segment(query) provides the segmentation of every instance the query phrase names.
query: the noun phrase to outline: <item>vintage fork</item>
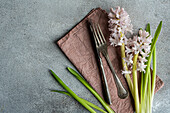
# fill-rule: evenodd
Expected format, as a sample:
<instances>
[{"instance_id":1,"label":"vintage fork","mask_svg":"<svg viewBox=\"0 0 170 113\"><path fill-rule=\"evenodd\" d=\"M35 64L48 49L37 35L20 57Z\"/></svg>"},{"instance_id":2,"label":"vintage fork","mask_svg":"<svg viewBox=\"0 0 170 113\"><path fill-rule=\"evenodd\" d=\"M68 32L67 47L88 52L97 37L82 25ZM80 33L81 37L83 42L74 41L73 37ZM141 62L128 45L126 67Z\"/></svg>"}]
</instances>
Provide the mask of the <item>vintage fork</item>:
<instances>
[{"instance_id":1,"label":"vintage fork","mask_svg":"<svg viewBox=\"0 0 170 113\"><path fill-rule=\"evenodd\" d=\"M90 27L93 33L94 38L97 50L102 53L104 57L105 57L108 64L110 68L113 75L114 79L116 85L119 98L123 99L127 97L128 96L128 92L127 91L123 86L120 80L115 72L111 62L108 55L107 48L107 44L103 34L99 25L100 24L94 24L90 22L91 23ZM107 87L108 89L107 83L106 79L105 74L104 75L104 80L106 87L107 85L106 89ZM102 72L104 73L104 69L103 66L101 66L102 70L103 70ZM109 93L109 90L107 89L108 93ZM110 94L108 94L109 96L110 96ZM100 64L102 65L102 63Z\"/></svg>"},{"instance_id":2,"label":"vintage fork","mask_svg":"<svg viewBox=\"0 0 170 113\"><path fill-rule=\"evenodd\" d=\"M100 68L102 73L102 77L103 89L104 93L105 97L104 95L106 101L108 104L112 104L111 101L111 99L108 86L106 76L105 74L103 65L102 60L100 56L99 46L96 39L97 39L96 36L96 32L93 30L95 30L91 22L90 23L90 28L93 34L95 44L97 53L97 56L100 64Z\"/></svg>"}]
</instances>

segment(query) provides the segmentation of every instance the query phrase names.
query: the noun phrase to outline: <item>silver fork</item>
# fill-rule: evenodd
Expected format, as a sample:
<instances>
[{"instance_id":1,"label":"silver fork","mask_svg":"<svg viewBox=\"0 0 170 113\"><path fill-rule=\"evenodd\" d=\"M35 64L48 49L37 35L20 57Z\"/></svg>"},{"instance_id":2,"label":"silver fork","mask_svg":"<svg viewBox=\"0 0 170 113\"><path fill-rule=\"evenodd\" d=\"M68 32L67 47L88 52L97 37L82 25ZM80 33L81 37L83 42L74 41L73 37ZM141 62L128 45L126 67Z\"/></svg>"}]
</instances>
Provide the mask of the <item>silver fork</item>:
<instances>
[{"instance_id":1,"label":"silver fork","mask_svg":"<svg viewBox=\"0 0 170 113\"><path fill-rule=\"evenodd\" d=\"M116 73L115 72L111 62L108 55L107 48L107 44L103 34L99 25L98 23L97 25L90 22L91 24L90 26L91 30L93 33L94 38L96 46L97 51L101 52L106 59L107 62L110 68L113 75L114 79L116 85L119 98L123 99L127 97L128 96L128 92L127 91L123 86ZM106 87L106 93L108 93L107 96L108 94L108 99L110 99L110 96L107 83L106 78L104 73L104 69L102 63L102 61L100 61L100 63L103 75L105 87Z\"/></svg>"}]
</instances>

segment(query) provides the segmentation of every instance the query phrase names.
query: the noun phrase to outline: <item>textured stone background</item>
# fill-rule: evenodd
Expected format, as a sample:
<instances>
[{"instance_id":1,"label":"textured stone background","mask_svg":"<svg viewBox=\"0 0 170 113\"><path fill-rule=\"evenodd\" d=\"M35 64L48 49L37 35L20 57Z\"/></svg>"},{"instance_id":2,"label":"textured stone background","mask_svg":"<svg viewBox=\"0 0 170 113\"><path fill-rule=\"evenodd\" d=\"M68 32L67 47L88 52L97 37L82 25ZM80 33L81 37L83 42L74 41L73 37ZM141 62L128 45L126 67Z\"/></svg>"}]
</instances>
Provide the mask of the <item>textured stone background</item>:
<instances>
[{"instance_id":1,"label":"textured stone background","mask_svg":"<svg viewBox=\"0 0 170 113\"><path fill-rule=\"evenodd\" d=\"M100 7L108 11L110 7L118 6L124 7L130 15L135 31L133 32L137 32L137 29L141 27L144 28L147 22L151 23L152 35L161 19L163 22L163 28L157 44L157 73L160 77L164 81L165 85L155 96L153 107L153 113L169 113L170 111L170 72L170 63L169 59L170 51L170 34L170 0L133 0L129 1L125 0L73 0L75 1L67 0L15 0L1 0L0 3L0 113L88 113L88 111L72 98L61 94L49 92L49 89L58 89L62 90L62 88L51 76L48 71L49 68L54 70L63 81L79 96L89 100L99 106L101 106L89 91L71 75L66 71L65 67L68 66L73 67L73 66L64 55L54 42L59 39L84 17L92 8Z\"/></svg>"}]
</instances>

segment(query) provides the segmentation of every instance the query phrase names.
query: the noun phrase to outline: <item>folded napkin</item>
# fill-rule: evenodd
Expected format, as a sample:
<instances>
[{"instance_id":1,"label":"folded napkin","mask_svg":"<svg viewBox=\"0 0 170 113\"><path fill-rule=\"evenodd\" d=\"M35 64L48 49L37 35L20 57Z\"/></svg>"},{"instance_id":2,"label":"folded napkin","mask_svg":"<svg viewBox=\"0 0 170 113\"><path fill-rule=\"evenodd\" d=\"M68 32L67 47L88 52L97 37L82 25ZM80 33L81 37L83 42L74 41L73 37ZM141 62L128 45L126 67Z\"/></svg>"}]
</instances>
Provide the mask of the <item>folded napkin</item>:
<instances>
[{"instance_id":1,"label":"folded napkin","mask_svg":"<svg viewBox=\"0 0 170 113\"><path fill-rule=\"evenodd\" d=\"M108 41L110 33L108 30L108 13L100 8L95 8L97 9L94 9L80 22L67 34L57 42L58 45L68 58L82 75L88 82L98 93L101 97L103 97L102 88L101 78L97 63L93 49L91 41L92 36L91 38L90 34L89 29L87 22L88 18L95 22L99 24L107 41L109 45L109 41ZM117 113L133 113L134 111L133 99L131 95L130 95L125 99L120 99L117 94L117 91L113 76L108 66L106 61L102 55L102 59L105 71L108 84L112 102L111 108ZM114 48L116 47L110 46L108 46L108 51L109 57L115 70L115 71L126 89L130 92L128 88L128 86L124 77L121 73L122 68L121 61L120 52L119 48ZM157 76L156 81L156 86L155 91L158 91L163 85L163 83L161 79Z\"/></svg>"}]
</instances>

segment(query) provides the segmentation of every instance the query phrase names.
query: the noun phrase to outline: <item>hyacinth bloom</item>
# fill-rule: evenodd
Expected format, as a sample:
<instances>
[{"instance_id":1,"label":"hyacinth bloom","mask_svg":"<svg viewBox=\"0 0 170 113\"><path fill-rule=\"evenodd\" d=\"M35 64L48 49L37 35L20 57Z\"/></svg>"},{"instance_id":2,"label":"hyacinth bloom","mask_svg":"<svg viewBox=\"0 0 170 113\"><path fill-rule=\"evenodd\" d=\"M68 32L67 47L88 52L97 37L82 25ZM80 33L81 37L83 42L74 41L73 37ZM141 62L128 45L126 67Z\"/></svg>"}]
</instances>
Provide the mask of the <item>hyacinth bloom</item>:
<instances>
[{"instance_id":1,"label":"hyacinth bloom","mask_svg":"<svg viewBox=\"0 0 170 113\"><path fill-rule=\"evenodd\" d=\"M110 10L109 16L108 14L109 19L108 24L109 22L109 31L111 32L109 40L113 46L122 46L122 44L125 44L125 51L126 57L123 58L124 62L126 62L128 67L131 68L132 68L133 63L132 59L134 54L140 53L139 54L140 58L139 56L137 63L137 70L146 72L145 71L144 69L146 68L145 62L147 61L146 58L148 55L150 51L150 45L152 38L149 34L149 33L143 30L139 30L139 36L134 36L133 39L128 39L126 36L127 32L133 33L132 30L133 30L132 27L134 26L132 26L130 18L128 14L124 9L125 8L121 8L118 6L114 11L112 7ZM129 74L132 72L125 68L124 69L122 72L124 74Z\"/></svg>"},{"instance_id":2,"label":"hyacinth bloom","mask_svg":"<svg viewBox=\"0 0 170 113\"><path fill-rule=\"evenodd\" d=\"M120 46L123 44L121 43L126 43L127 41L127 39L125 35L128 32L132 33L130 34L134 33L131 31L133 30L132 27L134 26L132 26L130 18L128 14L124 9L125 8L120 8L119 6L115 9L117 10L113 10L113 8L110 9L110 12L108 16L109 18L109 22L108 20L109 26L109 31L111 31L110 40L111 44L116 46Z\"/></svg>"},{"instance_id":3,"label":"hyacinth bloom","mask_svg":"<svg viewBox=\"0 0 170 113\"><path fill-rule=\"evenodd\" d=\"M135 105L135 112L138 113L150 113L153 111L151 110L153 98L155 85L156 73L156 49L155 47L157 39L161 30L162 24L162 20L160 23L155 33L154 40L150 35L150 24L147 25L147 27L146 31L140 29L138 34L140 35L136 36L133 36L133 38L127 38L126 36L128 32L132 34L133 34L132 29L133 31L132 26L130 18L127 12L122 8L118 6L114 11L111 7L110 12L108 15L109 19L108 24L109 22L109 31L111 32L109 40L112 46L120 46L121 50L122 66L123 66L122 73L125 77L132 95L134 99ZM137 71L141 72L141 80L140 99L139 96L138 83L137 76ZM151 76L150 69L151 57L153 53L153 70L152 81L151 83L151 78L149 79ZM134 79L131 79L130 74L132 74L133 78Z\"/></svg>"},{"instance_id":4,"label":"hyacinth bloom","mask_svg":"<svg viewBox=\"0 0 170 113\"><path fill-rule=\"evenodd\" d=\"M148 55L150 52L151 45L150 44L152 40L152 38L149 34L149 33L144 30L139 30L139 36L134 36L133 39L130 39L126 42L129 44L125 45L125 51L126 57L122 59L124 59L124 60L131 69L133 64L133 63L132 59L134 55L134 54L138 54L139 52L139 55L137 61L137 70L141 72L143 72L141 71L145 72L146 65L145 64L147 61L146 57L150 56ZM124 74L126 74L126 71L127 70L122 71L125 72Z\"/></svg>"}]
</instances>

